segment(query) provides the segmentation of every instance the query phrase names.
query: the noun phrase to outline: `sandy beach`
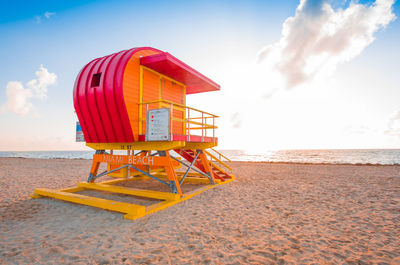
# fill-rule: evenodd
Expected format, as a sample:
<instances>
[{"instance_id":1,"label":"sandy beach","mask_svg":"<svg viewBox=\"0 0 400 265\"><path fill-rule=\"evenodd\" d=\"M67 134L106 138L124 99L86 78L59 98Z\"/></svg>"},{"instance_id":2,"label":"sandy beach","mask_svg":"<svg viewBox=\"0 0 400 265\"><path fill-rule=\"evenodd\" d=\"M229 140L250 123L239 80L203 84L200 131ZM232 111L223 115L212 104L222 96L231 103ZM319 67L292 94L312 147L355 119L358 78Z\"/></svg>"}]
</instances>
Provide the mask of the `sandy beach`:
<instances>
[{"instance_id":1,"label":"sandy beach","mask_svg":"<svg viewBox=\"0 0 400 265\"><path fill-rule=\"evenodd\" d=\"M400 264L400 166L352 165L326 165L236 162L232 163L236 177L235 181L204 192L189 200L134 221L124 219L122 214L46 198L34 199L28 198L35 187L64 188L86 180L91 160L0 158L0 264L252 264Z\"/></svg>"}]
</instances>

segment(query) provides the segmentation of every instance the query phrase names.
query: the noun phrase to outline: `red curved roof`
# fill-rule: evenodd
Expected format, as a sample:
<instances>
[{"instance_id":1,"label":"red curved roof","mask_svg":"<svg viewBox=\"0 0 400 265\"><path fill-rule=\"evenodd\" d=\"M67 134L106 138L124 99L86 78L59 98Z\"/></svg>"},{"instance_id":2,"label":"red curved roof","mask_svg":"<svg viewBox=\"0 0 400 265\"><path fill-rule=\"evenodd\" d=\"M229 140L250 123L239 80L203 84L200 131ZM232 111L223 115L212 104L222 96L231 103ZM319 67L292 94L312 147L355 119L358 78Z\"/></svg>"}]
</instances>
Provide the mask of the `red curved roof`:
<instances>
[{"instance_id":1,"label":"red curved roof","mask_svg":"<svg viewBox=\"0 0 400 265\"><path fill-rule=\"evenodd\" d=\"M158 49L147 47L126 50L93 60L84 67L79 74L75 82L73 95L74 101L74 106L84 134L86 142L91 143L132 142L134 141L133 134L123 96L123 76L126 65L133 54L141 50L152 50L160 52ZM100 80L99 86L91 86L92 76L95 73L102 73Z\"/></svg>"}]
</instances>

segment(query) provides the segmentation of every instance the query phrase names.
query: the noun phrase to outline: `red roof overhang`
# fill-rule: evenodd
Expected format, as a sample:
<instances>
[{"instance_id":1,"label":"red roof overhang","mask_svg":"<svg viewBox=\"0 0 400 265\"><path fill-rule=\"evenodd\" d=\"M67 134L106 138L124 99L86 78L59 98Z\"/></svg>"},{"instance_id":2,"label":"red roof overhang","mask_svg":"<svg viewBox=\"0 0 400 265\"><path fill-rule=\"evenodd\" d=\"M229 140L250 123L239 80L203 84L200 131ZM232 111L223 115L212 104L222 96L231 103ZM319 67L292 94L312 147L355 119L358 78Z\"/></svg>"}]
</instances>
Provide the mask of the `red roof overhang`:
<instances>
[{"instance_id":1,"label":"red roof overhang","mask_svg":"<svg viewBox=\"0 0 400 265\"><path fill-rule=\"evenodd\" d=\"M141 65L145 66L153 70L169 77L182 83L186 85L186 94L190 94L220 90L220 86L216 83L202 74L168 53L164 52L159 54L143 57L140 60Z\"/></svg>"}]
</instances>

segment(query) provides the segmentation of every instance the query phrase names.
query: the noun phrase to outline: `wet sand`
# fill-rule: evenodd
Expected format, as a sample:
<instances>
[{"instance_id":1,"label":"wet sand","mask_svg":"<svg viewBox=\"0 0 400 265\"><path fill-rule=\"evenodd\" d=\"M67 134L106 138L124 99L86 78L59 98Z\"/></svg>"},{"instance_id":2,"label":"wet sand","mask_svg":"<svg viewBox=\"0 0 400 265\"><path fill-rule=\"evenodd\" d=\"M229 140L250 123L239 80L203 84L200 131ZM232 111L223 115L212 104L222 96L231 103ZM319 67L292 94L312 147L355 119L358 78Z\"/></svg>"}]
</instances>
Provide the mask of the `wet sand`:
<instances>
[{"instance_id":1,"label":"wet sand","mask_svg":"<svg viewBox=\"0 0 400 265\"><path fill-rule=\"evenodd\" d=\"M74 186L77 182L86 180L90 166L90 160L0 158L0 264L214 264L400 264L400 166L309 165L301 164L232 162L236 177L235 181L204 192L193 198L135 221L125 220L122 214L46 198L30 199L29 195L36 187L59 188Z\"/></svg>"}]
</instances>

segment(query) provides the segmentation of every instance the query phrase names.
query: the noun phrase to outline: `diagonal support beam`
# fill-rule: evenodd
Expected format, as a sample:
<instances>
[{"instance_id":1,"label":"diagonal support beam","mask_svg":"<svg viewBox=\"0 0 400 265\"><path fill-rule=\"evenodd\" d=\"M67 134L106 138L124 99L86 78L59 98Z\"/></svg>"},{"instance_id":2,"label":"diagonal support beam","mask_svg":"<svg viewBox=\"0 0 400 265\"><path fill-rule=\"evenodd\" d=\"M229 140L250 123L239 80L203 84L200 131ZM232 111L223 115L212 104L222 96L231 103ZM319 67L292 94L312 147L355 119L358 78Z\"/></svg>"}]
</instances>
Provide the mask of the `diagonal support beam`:
<instances>
[{"instance_id":1,"label":"diagonal support beam","mask_svg":"<svg viewBox=\"0 0 400 265\"><path fill-rule=\"evenodd\" d=\"M105 175L116 171L127 167L132 168L151 178L152 178L170 187L170 185L166 182L162 180L161 180L154 176L132 165L127 164L109 171L105 171L95 176L92 176L91 180L94 180ZM90 180L87 181L90 182Z\"/></svg>"},{"instance_id":2,"label":"diagonal support beam","mask_svg":"<svg viewBox=\"0 0 400 265\"><path fill-rule=\"evenodd\" d=\"M90 178L94 180L105 175L119 170L125 168L129 166L130 165L124 165L122 166L121 166L117 168L113 169L109 171L105 171L95 176L92 176L92 178ZM91 182L89 179L88 182Z\"/></svg>"},{"instance_id":3,"label":"diagonal support beam","mask_svg":"<svg viewBox=\"0 0 400 265\"><path fill-rule=\"evenodd\" d=\"M210 176L194 167L192 167L193 170L200 174L204 176L208 179L210 180L211 184L215 184L211 182L210 177ZM191 166L185 163L186 162L181 161L178 159L172 156L170 157L177 161L183 165L187 167L189 167Z\"/></svg>"},{"instance_id":4,"label":"diagonal support beam","mask_svg":"<svg viewBox=\"0 0 400 265\"><path fill-rule=\"evenodd\" d=\"M190 170L191 168L192 170L193 166L195 163L200 153L197 153L194 159L191 163L189 167L187 169L185 173L180 181L179 185L183 185L182 184Z\"/></svg>"},{"instance_id":5,"label":"diagonal support beam","mask_svg":"<svg viewBox=\"0 0 400 265\"><path fill-rule=\"evenodd\" d=\"M171 185L166 182L150 174L149 173L142 170L132 165L128 165L129 167L134 169L142 173L147 176L156 180L170 187L170 186Z\"/></svg>"}]
</instances>

